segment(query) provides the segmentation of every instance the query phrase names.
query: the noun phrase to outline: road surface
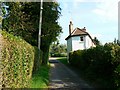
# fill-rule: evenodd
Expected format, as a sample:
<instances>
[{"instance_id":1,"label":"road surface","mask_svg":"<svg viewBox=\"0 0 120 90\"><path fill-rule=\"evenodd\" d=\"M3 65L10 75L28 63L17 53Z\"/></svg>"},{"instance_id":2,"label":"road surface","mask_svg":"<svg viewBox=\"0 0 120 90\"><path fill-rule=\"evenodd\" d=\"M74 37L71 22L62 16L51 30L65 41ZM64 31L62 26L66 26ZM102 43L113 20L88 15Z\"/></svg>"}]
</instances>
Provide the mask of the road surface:
<instances>
[{"instance_id":1,"label":"road surface","mask_svg":"<svg viewBox=\"0 0 120 90\"><path fill-rule=\"evenodd\" d=\"M88 85L85 81L78 77L76 73L75 73L66 66L57 60L55 59L57 58L50 58L50 60L49 60L51 68L50 69L50 80L49 89L53 89L51 90L58 88L63 89L61 88L67 89L69 89L72 90L70 89L75 90L89 90L87 89L93 90L93 88Z\"/></svg>"}]
</instances>

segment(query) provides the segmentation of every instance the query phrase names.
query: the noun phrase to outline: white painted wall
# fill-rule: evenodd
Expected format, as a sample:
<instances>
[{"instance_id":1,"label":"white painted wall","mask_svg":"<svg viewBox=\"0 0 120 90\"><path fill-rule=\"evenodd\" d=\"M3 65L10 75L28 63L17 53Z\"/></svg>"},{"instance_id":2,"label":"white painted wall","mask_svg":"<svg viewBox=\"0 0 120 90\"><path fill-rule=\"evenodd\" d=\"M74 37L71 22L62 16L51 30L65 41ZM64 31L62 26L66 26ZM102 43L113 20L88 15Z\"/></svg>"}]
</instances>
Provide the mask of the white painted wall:
<instances>
[{"instance_id":1,"label":"white painted wall","mask_svg":"<svg viewBox=\"0 0 120 90\"><path fill-rule=\"evenodd\" d=\"M83 39L84 41L80 41L80 36L74 36L76 37L72 37L72 51L78 50L82 50L85 49L85 44L84 46L85 41L84 36Z\"/></svg>"},{"instance_id":2,"label":"white painted wall","mask_svg":"<svg viewBox=\"0 0 120 90\"><path fill-rule=\"evenodd\" d=\"M72 38L69 38L67 41L67 55L69 59L69 52L72 51Z\"/></svg>"},{"instance_id":3,"label":"white painted wall","mask_svg":"<svg viewBox=\"0 0 120 90\"><path fill-rule=\"evenodd\" d=\"M86 36L86 49L90 48L93 44L93 43L89 36Z\"/></svg>"},{"instance_id":4,"label":"white painted wall","mask_svg":"<svg viewBox=\"0 0 120 90\"><path fill-rule=\"evenodd\" d=\"M80 40L80 37L82 36L77 36L69 38L67 41L67 49L68 59L69 57L69 52L73 51L86 49L91 48L94 44L88 35L84 36L81 37L83 37L83 41Z\"/></svg>"}]
</instances>

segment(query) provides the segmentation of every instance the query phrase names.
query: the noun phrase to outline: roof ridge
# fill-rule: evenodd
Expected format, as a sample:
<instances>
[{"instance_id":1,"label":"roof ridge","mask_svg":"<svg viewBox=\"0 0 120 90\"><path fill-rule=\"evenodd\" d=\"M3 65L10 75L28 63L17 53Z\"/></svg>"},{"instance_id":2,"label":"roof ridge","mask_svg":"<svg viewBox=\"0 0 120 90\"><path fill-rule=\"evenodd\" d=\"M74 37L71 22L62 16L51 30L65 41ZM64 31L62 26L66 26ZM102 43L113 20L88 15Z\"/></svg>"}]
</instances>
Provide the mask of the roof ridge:
<instances>
[{"instance_id":1,"label":"roof ridge","mask_svg":"<svg viewBox=\"0 0 120 90\"><path fill-rule=\"evenodd\" d=\"M88 32L84 31L84 30L77 27L77 29L78 29L83 32L88 34Z\"/></svg>"}]
</instances>

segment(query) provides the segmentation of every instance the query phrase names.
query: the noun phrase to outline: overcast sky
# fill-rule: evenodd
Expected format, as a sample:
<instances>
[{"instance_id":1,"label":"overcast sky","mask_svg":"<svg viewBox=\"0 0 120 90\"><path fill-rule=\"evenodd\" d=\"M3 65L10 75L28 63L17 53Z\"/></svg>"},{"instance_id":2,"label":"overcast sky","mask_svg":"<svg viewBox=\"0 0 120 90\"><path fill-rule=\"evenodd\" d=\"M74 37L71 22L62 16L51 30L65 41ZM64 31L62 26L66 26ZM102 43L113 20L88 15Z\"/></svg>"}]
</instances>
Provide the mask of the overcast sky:
<instances>
[{"instance_id":1,"label":"overcast sky","mask_svg":"<svg viewBox=\"0 0 120 90\"><path fill-rule=\"evenodd\" d=\"M69 34L69 24L70 20L72 20L74 28L78 27L81 28L86 27L88 33L93 37L95 37L96 36L101 43L111 42L115 40L113 39L116 38L118 39L118 1L120 0L63 0L57 0L60 5L60 6L62 10L62 15L59 20L59 24L61 25L63 29L63 33L61 35L60 39L60 43L66 43L65 39Z\"/></svg>"}]
</instances>

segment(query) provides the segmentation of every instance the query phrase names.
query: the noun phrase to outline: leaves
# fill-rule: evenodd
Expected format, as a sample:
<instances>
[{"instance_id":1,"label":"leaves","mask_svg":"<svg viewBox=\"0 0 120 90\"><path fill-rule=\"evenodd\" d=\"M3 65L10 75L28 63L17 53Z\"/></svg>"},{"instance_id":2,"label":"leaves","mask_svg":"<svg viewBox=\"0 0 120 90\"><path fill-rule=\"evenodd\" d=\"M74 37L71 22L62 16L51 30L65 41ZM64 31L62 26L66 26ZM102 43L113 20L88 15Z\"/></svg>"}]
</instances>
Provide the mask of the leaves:
<instances>
[{"instance_id":1,"label":"leaves","mask_svg":"<svg viewBox=\"0 0 120 90\"><path fill-rule=\"evenodd\" d=\"M3 31L2 30L2 35L4 38L4 43L5 41L4 47L2 51L2 64L3 68L2 71L3 73L2 84L4 84L5 88L26 88L24 87L28 88L29 86L29 80L31 79L33 68L34 61L36 58L34 57L38 57L38 52L37 52L38 50L35 46L35 48L29 44L25 41L20 38L21 37L16 37Z\"/></svg>"},{"instance_id":2,"label":"leaves","mask_svg":"<svg viewBox=\"0 0 120 90\"><path fill-rule=\"evenodd\" d=\"M16 36L20 36L21 37L29 43L34 46L38 46L38 33L39 29L40 9L40 2L8 2L6 3L9 7L9 11L10 11L9 15L10 16L5 19L4 18L2 25L3 23L3 29L4 29L8 32ZM48 56L49 50L50 44L54 41L56 41L58 36L59 36L62 31L62 29L58 23L58 21L57 21L61 14L60 12L61 10L58 3L54 2L44 2L43 5L42 25L41 36L41 50L43 51L43 55L46 52L48 52L47 54ZM46 60L47 59L48 61L48 58L44 59Z\"/></svg>"},{"instance_id":3,"label":"leaves","mask_svg":"<svg viewBox=\"0 0 120 90\"><path fill-rule=\"evenodd\" d=\"M93 48L92 48L85 50L80 50L72 52L69 55L69 60L70 64L74 66L75 67L76 67L85 72L87 76L92 77L94 77L96 80L97 78L103 80L101 79L107 80L105 81L109 84L104 87L109 87L109 89L112 85L112 89L114 87L120 88L120 46L116 45L118 44L108 43L107 45L107 43L103 46L99 45ZM101 83L103 83L102 81ZM111 86L108 86L109 85Z\"/></svg>"}]
</instances>

